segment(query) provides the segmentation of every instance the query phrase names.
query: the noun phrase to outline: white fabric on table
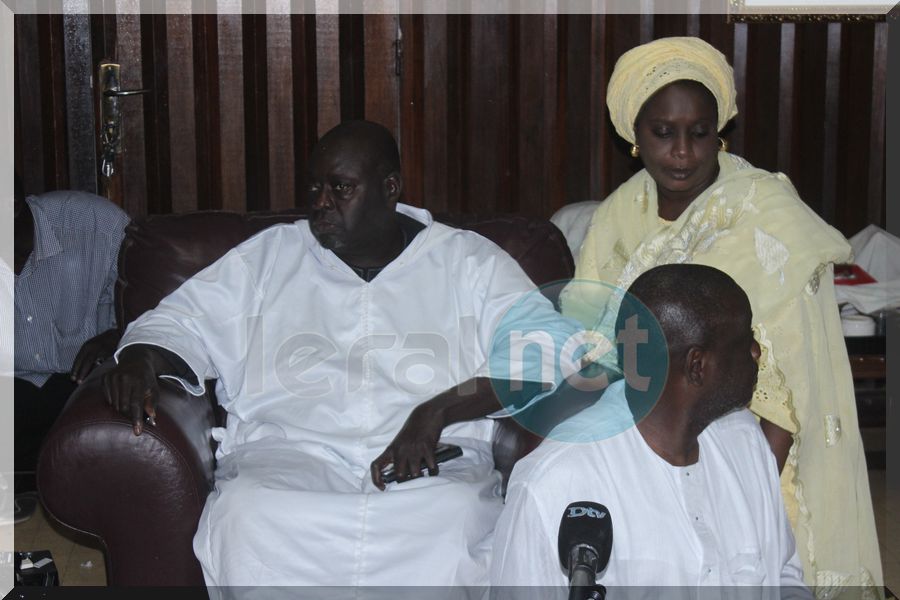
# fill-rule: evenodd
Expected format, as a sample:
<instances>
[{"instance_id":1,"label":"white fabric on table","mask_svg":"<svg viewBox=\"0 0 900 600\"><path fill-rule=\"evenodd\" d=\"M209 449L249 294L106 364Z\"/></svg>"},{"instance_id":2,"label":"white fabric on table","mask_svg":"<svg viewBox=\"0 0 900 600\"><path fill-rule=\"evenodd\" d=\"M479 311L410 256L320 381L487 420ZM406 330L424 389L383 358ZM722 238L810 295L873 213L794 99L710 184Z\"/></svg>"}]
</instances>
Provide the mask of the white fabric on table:
<instances>
[{"instance_id":1,"label":"white fabric on table","mask_svg":"<svg viewBox=\"0 0 900 600\"><path fill-rule=\"evenodd\" d=\"M852 248L855 262L875 279L876 283L853 285L835 285L837 303L850 303L859 313L872 314L885 310L900 307L900 239L875 225L870 225L849 239Z\"/></svg>"}]
</instances>

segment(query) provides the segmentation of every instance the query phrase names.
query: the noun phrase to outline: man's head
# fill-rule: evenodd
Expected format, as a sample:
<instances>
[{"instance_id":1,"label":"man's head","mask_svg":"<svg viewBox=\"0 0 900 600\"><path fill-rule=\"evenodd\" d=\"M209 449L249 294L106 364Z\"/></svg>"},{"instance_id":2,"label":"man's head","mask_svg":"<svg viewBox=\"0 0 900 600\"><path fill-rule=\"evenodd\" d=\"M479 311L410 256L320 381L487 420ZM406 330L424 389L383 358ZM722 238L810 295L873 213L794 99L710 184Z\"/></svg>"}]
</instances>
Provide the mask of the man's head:
<instances>
[{"instance_id":1,"label":"man's head","mask_svg":"<svg viewBox=\"0 0 900 600\"><path fill-rule=\"evenodd\" d=\"M760 349L753 336L751 307L746 294L728 275L714 268L700 265L664 265L649 270L636 279L628 291L656 317L667 340L669 366L664 395L675 394L690 404L694 423L701 428L730 411L749 404L757 378Z\"/></svg>"},{"instance_id":2,"label":"man's head","mask_svg":"<svg viewBox=\"0 0 900 600\"><path fill-rule=\"evenodd\" d=\"M310 205L310 229L320 244L347 260L363 262L383 251L389 235L396 230L395 208L402 189L398 148L390 132L380 125L365 121L353 121L340 124L325 134L316 145L310 157L306 185L307 195Z\"/></svg>"}]
</instances>

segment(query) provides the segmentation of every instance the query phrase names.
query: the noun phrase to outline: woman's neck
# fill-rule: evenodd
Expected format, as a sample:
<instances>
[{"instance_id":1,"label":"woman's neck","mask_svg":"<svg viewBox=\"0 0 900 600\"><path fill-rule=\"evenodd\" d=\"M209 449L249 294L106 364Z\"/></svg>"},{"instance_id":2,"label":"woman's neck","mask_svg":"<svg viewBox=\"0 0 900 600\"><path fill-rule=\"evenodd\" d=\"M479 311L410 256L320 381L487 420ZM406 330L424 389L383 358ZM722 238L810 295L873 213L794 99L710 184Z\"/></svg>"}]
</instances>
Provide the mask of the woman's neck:
<instances>
[{"instance_id":1,"label":"woman's neck","mask_svg":"<svg viewBox=\"0 0 900 600\"><path fill-rule=\"evenodd\" d=\"M710 177L705 181L692 188L684 190L670 190L662 188L657 183L657 194L658 216L663 219L669 221L677 220L693 201L713 185L718 178L719 172L718 164Z\"/></svg>"}]
</instances>

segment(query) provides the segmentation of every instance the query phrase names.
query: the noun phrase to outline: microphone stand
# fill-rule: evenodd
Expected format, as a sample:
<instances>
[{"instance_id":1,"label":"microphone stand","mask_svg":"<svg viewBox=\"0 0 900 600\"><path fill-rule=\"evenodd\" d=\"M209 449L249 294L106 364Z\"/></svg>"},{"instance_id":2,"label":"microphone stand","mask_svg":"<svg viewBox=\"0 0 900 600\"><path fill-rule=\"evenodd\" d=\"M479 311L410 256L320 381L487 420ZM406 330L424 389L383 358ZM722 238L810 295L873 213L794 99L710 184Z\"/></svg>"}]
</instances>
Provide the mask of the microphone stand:
<instances>
[{"instance_id":1,"label":"microphone stand","mask_svg":"<svg viewBox=\"0 0 900 600\"><path fill-rule=\"evenodd\" d=\"M606 587L596 583L596 573L600 570L599 557L593 547L584 544L580 544L572 548L570 556L569 595L569 600L605 600L606 594Z\"/></svg>"},{"instance_id":2,"label":"microphone stand","mask_svg":"<svg viewBox=\"0 0 900 600\"><path fill-rule=\"evenodd\" d=\"M570 587L569 600L605 600L606 594L606 588L599 584L594 584L596 585L588 586Z\"/></svg>"}]
</instances>

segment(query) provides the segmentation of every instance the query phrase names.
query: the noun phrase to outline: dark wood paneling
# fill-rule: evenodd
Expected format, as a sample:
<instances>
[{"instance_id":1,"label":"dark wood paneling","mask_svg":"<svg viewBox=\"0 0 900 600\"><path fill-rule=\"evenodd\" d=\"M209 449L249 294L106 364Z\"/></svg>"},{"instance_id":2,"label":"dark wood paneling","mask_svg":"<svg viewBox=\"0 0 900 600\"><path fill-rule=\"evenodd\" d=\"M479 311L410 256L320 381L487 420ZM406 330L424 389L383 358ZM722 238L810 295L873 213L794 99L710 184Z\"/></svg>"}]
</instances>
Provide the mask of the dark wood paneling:
<instances>
[{"instance_id":1,"label":"dark wood paneling","mask_svg":"<svg viewBox=\"0 0 900 600\"><path fill-rule=\"evenodd\" d=\"M221 144L219 94L218 43L218 19L216 15L193 15L192 20L193 39L194 111L196 128L197 192L197 209L213 209L222 207L222 188L220 148Z\"/></svg>"},{"instance_id":2,"label":"dark wood paneling","mask_svg":"<svg viewBox=\"0 0 900 600\"><path fill-rule=\"evenodd\" d=\"M242 77L244 101L244 163L246 188L244 197L247 210L266 210L270 205L269 193L269 123L267 39L267 14L245 14L242 18ZM236 166L242 163L229 163ZM236 197L235 204L240 201Z\"/></svg>"},{"instance_id":3,"label":"dark wood paneling","mask_svg":"<svg viewBox=\"0 0 900 600\"><path fill-rule=\"evenodd\" d=\"M221 209L238 211L245 210L249 202L256 202L247 197L245 150L245 95L243 65L243 39L242 16L238 14L218 15L218 45L219 83L216 100L219 104L220 116L219 122L220 144L212 149L220 155L220 171L212 176L221 178Z\"/></svg>"},{"instance_id":4,"label":"dark wood paneling","mask_svg":"<svg viewBox=\"0 0 900 600\"><path fill-rule=\"evenodd\" d=\"M364 16L360 14L343 14L338 17L339 21L339 47L340 120L345 121L365 118L365 50Z\"/></svg>"},{"instance_id":5,"label":"dark wood paneling","mask_svg":"<svg viewBox=\"0 0 900 600\"><path fill-rule=\"evenodd\" d=\"M145 117L144 106L145 102L152 102L152 98L138 95L121 98L120 103L122 119L122 151L120 165L117 169L122 186L122 206L127 213L133 216L142 216L149 213L147 186L148 165L145 147L147 130L144 121ZM142 50L143 46L141 16L137 14L124 14L117 17L116 44L117 59L120 65L120 87L125 90L143 88Z\"/></svg>"},{"instance_id":6,"label":"dark wood paneling","mask_svg":"<svg viewBox=\"0 0 900 600\"><path fill-rule=\"evenodd\" d=\"M836 192L841 201L836 203L835 221L845 235L852 235L867 225L867 210L869 199L869 162L871 158L870 142L872 114L873 64L874 24L866 23L842 28L841 85L839 108L839 125L838 136L842 141L838 157L839 167L836 180Z\"/></svg>"},{"instance_id":7,"label":"dark wood paneling","mask_svg":"<svg viewBox=\"0 0 900 600\"><path fill-rule=\"evenodd\" d=\"M422 158L422 170L419 175L423 195L416 197L411 190L405 196L406 201L411 201L417 204L430 206L437 212L446 212L449 208L449 133L448 120L452 93L448 86L449 74L451 63L448 45L450 20L458 18L444 15L429 15L421 17L422 33L412 45L406 45L406 55L422 65L423 88L420 95L422 99L418 110L404 103L401 113L403 120L403 136L407 135L408 127L407 120L421 120L422 138L428 141L421 150ZM411 72L407 71L401 82L405 89L409 80L418 76L418 66ZM408 145L402 144L404 165L408 165L409 158ZM415 59L416 52L421 52L422 59Z\"/></svg>"},{"instance_id":8,"label":"dark wood paneling","mask_svg":"<svg viewBox=\"0 0 900 600\"><path fill-rule=\"evenodd\" d=\"M40 76L39 39L36 15L18 14L14 16L16 68L15 77L17 84L17 106L21 107L20 119L15 124L20 133L17 139L21 140L21 146L15 149L15 155L21 158L20 167L23 186L27 193L38 193L46 191L44 157L45 145L42 95L45 93Z\"/></svg>"},{"instance_id":9,"label":"dark wood paneling","mask_svg":"<svg viewBox=\"0 0 900 600\"><path fill-rule=\"evenodd\" d=\"M468 130L465 126L469 112L465 94L469 87L470 76L468 67L470 51L469 43L471 17L464 15L447 16L447 86L446 90L447 102L447 160L446 164L447 180L447 210L464 212L469 209L469 174L464 156L472 146Z\"/></svg>"},{"instance_id":10,"label":"dark wood paneling","mask_svg":"<svg viewBox=\"0 0 900 600\"><path fill-rule=\"evenodd\" d=\"M831 223L835 222L837 196L835 179L839 170L838 135L841 81L841 34L842 24L830 22L827 26L827 40L825 64L824 118L823 122L824 138L824 153L820 172L822 176L822 200L820 215L827 221Z\"/></svg>"},{"instance_id":11,"label":"dark wood paneling","mask_svg":"<svg viewBox=\"0 0 900 600\"><path fill-rule=\"evenodd\" d=\"M197 145L198 131L195 118L194 39L191 16L185 14L181 15L170 14L167 18L167 34L168 48L167 57L169 80L168 85L169 111L169 133L171 168L170 175L172 212L180 213L198 209L198 178Z\"/></svg>"},{"instance_id":12,"label":"dark wood paneling","mask_svg":"<svg viewBox=\"0 0 900 600\"><path fill-rule=\"evenodd\" d=\"M747 46L755 50L748 52L746 66L746 77L743 94L743 111L745 116L742 124L753 123L760 126L742 127L744 140L742 147L736 149L755 166L772 171L778 170L779 95L773 90L779 90L779 73L781 37L781 24L756 24L748 27Z\"/></svg>"},{"instance_id":13,"label":"dark wood paneling","mask_svg":"<svg viewBox=\"0 0 900 600\"><path fill-rule=\"evenodd\" d=\"M95 193L97 189L94 120L94 100L91 86L93 66L90 29L90 14L69 14L63 16L65 59L65 100L69 161L68 165L70 188Z\"/></svg>"},{"instance_id":14,"label":"dark wood paneling","mask_svg":"<svg viewBox=\"0 0 900 600\"><path fill-rule=\"evenodd\" d=\"M777 136L777 169L782 172L790 172L792 148L795 133L793 127L796 117L794 110L795 84L794 66L796 54L796 45L795 26L792 22L781 25L779 77L778 129Z\"/></svg>"},{"instance_id":15,"label":"dark wood paneling","mask_svg":"<svg viewBox=\"0 0 900 600\"><path fill-rule=\"evenodd\" d=\"M400 108L400 75L397 71L396 46L400 26L399 17L395 15L365 15L363 26L364 118L380 123L389 129L399 141L400 134L399 112ZM415 33L410 26L409 31L411 38ZM404 40L404 44L413 40ZM414 63L415 59L406 62Z\"/></svg>"},{"instance_id":16,"label":"dark wood paneling","mask_svg":"<svg viewBox=\"0 0 900 600\"><path fill-rule=\"evenodd\" d=\"M338 15L316 15L316 74L318 105L318 133L319 137L342 121L341 105L341 67L339 34L340 24Z\"/></svg>"},{"instance_id":17,"label":"dark wood paneling","mask_svg":"<svg viewBox=\"0 0 900 600\"><path fill-rule=\"evenodd\" d=\"M875 25L874 40L872 51L872 90L871 99L872 105L869 147L870 151L868 180L869 188L867 207L867 221L878 223L885 223L885 206L886 192L885 169L885 133L886 125L885 114L887 74L888 23L879 23Z\"/></svg>"},{"instance_id":18,"label":"dark wood paneling","mask_svg":"<svg viewBox=\"0 0 900 600\"><path fill-rule=\"evenodd\" d=\"M147 212L151 214L167 214L173 212L172 198L169 103L169 78L167 54L168 47L166 15L146 15L141 16L143 86L151 91L143 98L147 184ZM125 102L132 101L126 97Z\"/></svg>"},{"instance_id":19,"label":"dark wood paneling","mask_svg":"<svg viewBox=\"0 0 900 600\"><path fill-rule=\"evenodd\" d=\"M267 67L268 133L268 172L261 174L269 180L269 208L276 209L288 208L295 205L295 177L293 105L292 32L291 16L287 13L291 6L287 0L268 3L269 10L276 11L266 17L266 55L264 63Z\"/></svg>"},{"instance_id":20,"label":"dark wood paneling","mask_svg":"<svg viewBox=\"0 0 900 600\"><path fill-rule=\"evenodd\" d=\"M518 48L512 48L510 17L505 15L488 15L469 19L469 43L468 62L465 66L469 76L469 86L464 89L464 100L469 106L463 126L467 132L467 143L463 150L466 174L471 184L463 188L462 193L468 197L466 208L475 212L490 213L511 210L510 190L511 182L510 162L511 158L510 103L511 70L518 66Z\"/></svg>"},{"instance_id":21,"label":"dark wood paneling","mask_svg":"<svg viewBox=\"0 0 900 600\"><path fill-rule=\"evenodd\" d=\"M610 175L610 156L612 147L609 141L613 135L606 104L606 86L611 70L607 46L605 42L608 19L602 15L592 15L591 20L591 36L588 51L591 60L588 90L590 102L589 114L582 122L587 123L590 136L589 165L591 174L589 194L583 199L587 200L606 197L612 190L612 179ZM579 119L577 114L573 114L567 119L577 123ZM578 196L568 196L567 202L580 201ZM574 47L570 52L577 51Z\"/></svg>"},{"instance_id":22,"label":"dark wood paneling","mask_svg":"<svg viewBox=\"0 0 900 600\"><path fill-rule=\"evenodd\" d=\"M292 54L292 91L294 136L295 206L302 206L306 196L302 193L305 176L307 156L318 138L317 124L318 120L316 30L317 18L313 15L292 15L291 20Z\"/></svg>"},{"instance_id":23,"label":"dark wood paneling","mask_svg":"<svg viewBox=\"0 0 900 600\"><path fill-rule=\"evenodd\" d=\"M64 55L64 36L62 14L37 16L37 35L42 41L38 52L41 87L40 99L42 107L42 130L44 173L43 190L64 189L69 188L68 163L68 139L66 121L65 74L64 63L58 59Z\"/></svg>"},{"instance_id":24,"label":"dark wood paneling","mask_svg":"<svg viewBox=\"0 0 900 600\"><path fill-rule=\"evenodd\" d=\"M400 134L398 141L403 151L401 158L402 175L404 183L402 201L417 206L422 206L426 199L426 186L424 174L428 164L427 147L445 148L445 145L433 139L431 144L426 144L426 124L439 126L434 118L429 119L428 115L435 117L439 116L435 106L426 103L426 75L424 39L426 35L425 19L424 15L402 15L399 20L399 25L402 32L402 51L405 59L402 65L401 75L394 79L400 83L400 99L398 105L398 119L402 114L402 119L399 124ZM436 205L437 200L428 196L427 201L434 210L445 210L446 198L440 207Z\"/></svg>"},{"instance_id":25,"label":"dark wood paneling","mask_svg":"<svg viewBox=\"0 0 900 600\"><path fill-rule=\"evenodd\" d=\"M796 101L795 140L792 146L793 156L789 172L794 183L808 204L822 215L823 199L823 172L819 169L810 168L810 165L823 165L825 158L825 103L827 83L827 70L828 24L810 24L796 28L795 40L798 50L794 73Z\"/></svg>"},{"instance_id":26,"label":"dark wood paneling","mask_svg":"<svg viewBox=\"0 0 900 600\"><path fill-rule=\"evenodd\" d=\"M740 115L725 129L733 150L762 168L786 171L810 206L848 235L869 222L884 224L884 140L887 29L885 24L757 23L729 24L723 14L701 14L717 0L690 0L695 9L688 15L377 15L229 14L184 16L92 15L88 17L17 15L15 21L16 162L30 191L70 186L89 187L96 179L96 156L82 150L97 143L96 114L91 124L73 115L92 115L97 102L85 100L84 72L94 73L99 58L117 59L123 66L123 87L153 87L153 96L125 100L125 151L117 161L122 187L117 196L131 214L213 208L239 210L286 207L303 203L302 184L308 153L319 136L343 119L364 117L381 122L397 135L403 160L404 200L436 211L513 212L548 216L564 203L604 197L641 167L609 124L605 88L617 58L642 41L672 35L698 35L720 49L734 65ZM309 9L312 0L277 0L270 10ZM401 72L398 77L394 43L403 31ZM363 8L357 0L339 0L341 8ZM240 7L240 0L221 0L220 5ZM641 0L644 9L659 3Z\"/></svg>"},{"instance_id":27,"label":"dark wood paneling","mask_svg":"<svg viewBox=\"0 0 900 600\"><path fill-rule=\"evenodd\" d=\"M584 48L592 48L592 32L593 19L591 15L575 15L562 17L566 22L566 75L565 96L563 104L567 115L591 115L593 86L584 84L592 81L596 66L591 52L584 52ZM591 194L593 153L591 123L574 118L564 118L566 155L563 160L565 165L564 173L565 179L564 199L575 201L596 197Z\"/></svg>"}]
</instances>

